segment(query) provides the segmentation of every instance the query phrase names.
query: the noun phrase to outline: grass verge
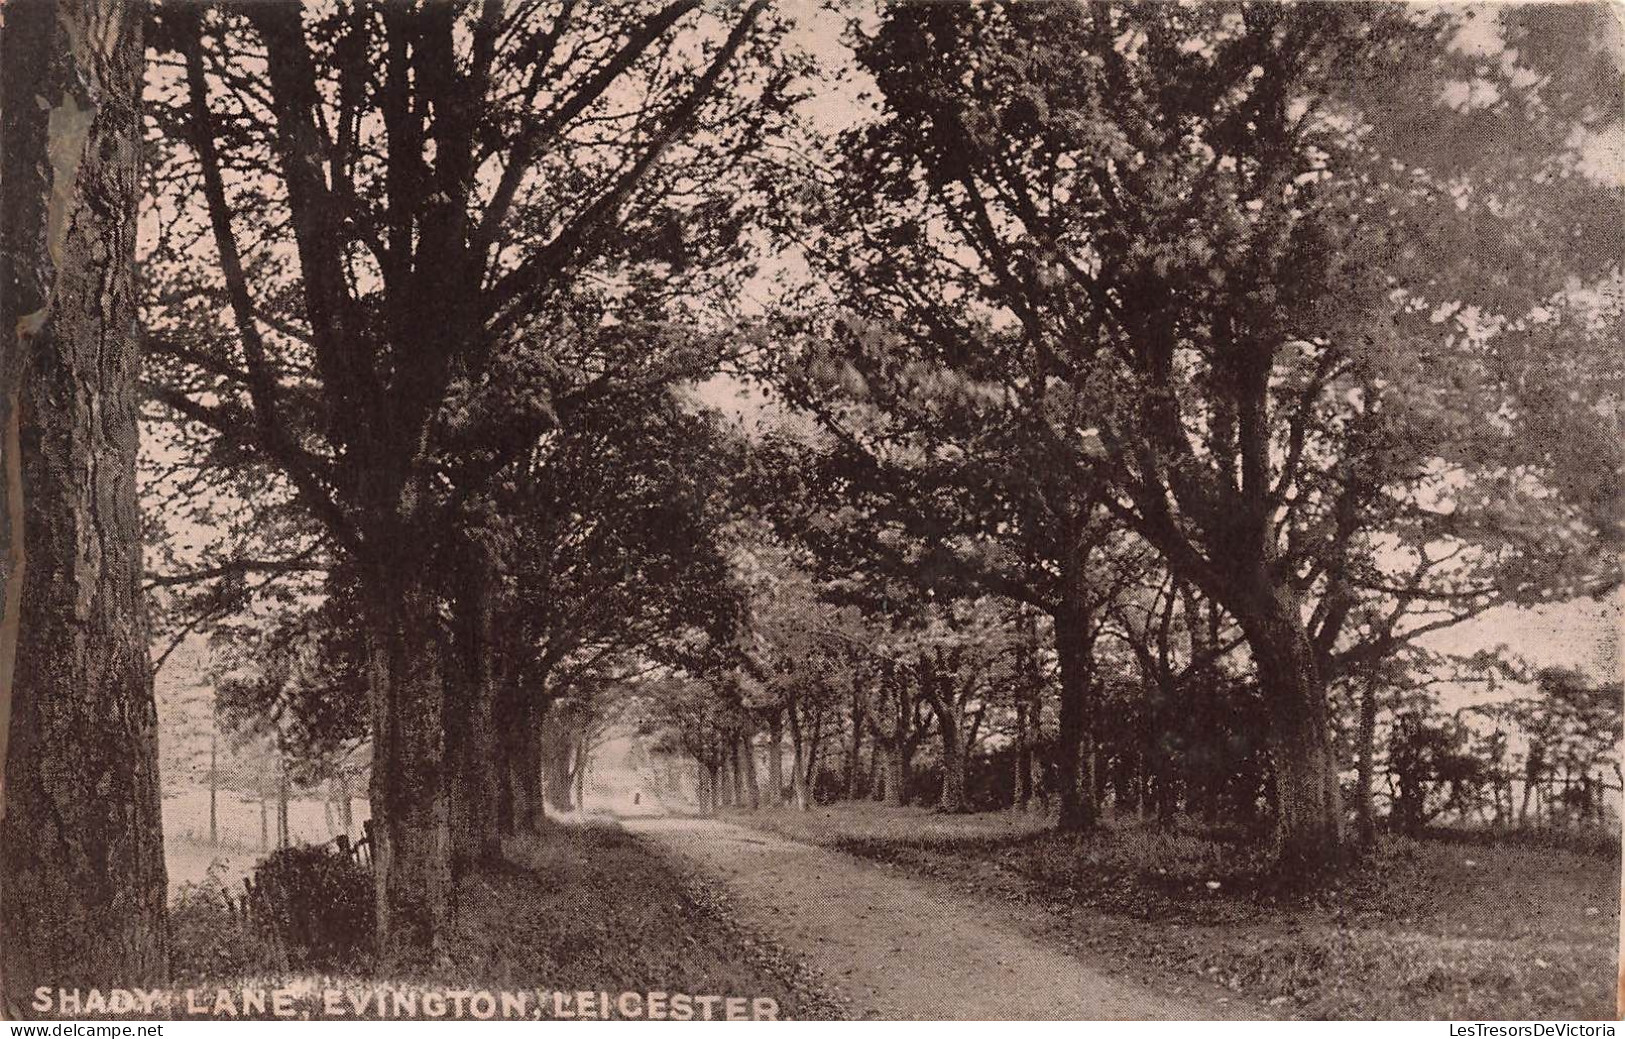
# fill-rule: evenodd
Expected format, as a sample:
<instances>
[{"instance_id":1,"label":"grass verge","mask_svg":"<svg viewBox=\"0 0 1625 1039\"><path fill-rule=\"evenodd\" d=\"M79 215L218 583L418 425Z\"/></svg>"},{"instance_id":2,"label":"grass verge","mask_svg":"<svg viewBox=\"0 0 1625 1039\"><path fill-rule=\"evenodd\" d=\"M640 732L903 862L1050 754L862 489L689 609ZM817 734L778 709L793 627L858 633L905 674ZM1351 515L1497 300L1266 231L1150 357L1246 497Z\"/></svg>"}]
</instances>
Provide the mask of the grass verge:
<instances>
[{"instance_id":1,"label":"grass verge","mask_svg":"<svg viewBox=\"0 0 1625 1039\"><path fill-rule=\"evenodd\" d=\"M807 969L774 945L736 925L721 894L681 872L633 836L611 825L555 826L540 836L508 843L505 863L469 872L457 884L456 923L447 939L445 966L424 976L381 978L363 964L336 976L292 976L277 970L261 936L230 913L204 884L180 892L173 908L175 977L166 1018L274 1016L245 1005L247 994L284 989L295 993L289 1017L474 1017L470 1003L432 1015L419 997L413 1014L402 1013L391 997L381 1006L368 992L480 991L530 993L531 1017L555 1017L551 993L642 993L635 1016L644 1016L648 992L773 1000L780 1018L834 1017L839 1013ZM323 990L343 992L336 1015L323 1009ZM695 1017L703 1016L698 1000L689 1003ZM215 1011L222 989L229 1002ZM721 1017L726 1005L718 1002L712 1012Z\"/></svg>"},{"instance_id":2,"label":"grass verge","mask_svg":"<svg viewBox=\"0 0 1625 1039\"><path fill-rule=\"evenodd\" d=\"M1070 946L1085 948L1108 969L1142 977L1149 964L1169 991L1201 991L1194 978L1215 982L1267 1013L1314 1019L1600 1019L1613 1018L1620 880L1618 857L1564 849L1387 837L1371 855L1341 876L1308 891L1283 892L1270 880L1266 850L1185 830L1164 831L1133 820L1088 837L1055 833L1034 817L1000 813L958 817L862 804L793 811L739 813L735 821L893 865L1003 905L1017 924Z\"/></svg>"}]
</instances>

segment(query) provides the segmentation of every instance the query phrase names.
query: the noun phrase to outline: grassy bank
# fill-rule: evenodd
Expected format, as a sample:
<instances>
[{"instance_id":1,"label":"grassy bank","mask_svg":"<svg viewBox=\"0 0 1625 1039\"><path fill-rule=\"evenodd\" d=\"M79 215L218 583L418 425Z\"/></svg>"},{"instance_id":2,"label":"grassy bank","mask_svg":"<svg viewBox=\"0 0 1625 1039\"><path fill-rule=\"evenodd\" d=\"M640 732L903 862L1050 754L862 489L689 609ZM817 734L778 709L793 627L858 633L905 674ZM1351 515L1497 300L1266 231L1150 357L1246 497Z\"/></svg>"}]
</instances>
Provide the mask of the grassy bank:
<instances>
[{"instance_id":1,"label":"grassy bank","mask_svg":"<svg viewBox=\"0 0 1625 1039\"><path fill-rule=\"evenodd\" d=\"M1263 850L1186 831L1164 832L1138 822L1115 825L1091 838L1057 834L1033 817L1002 813L956 816L858 803L813 810L740 813L734 820L899 867L1002 905L1018 925L1083 950L1108 969L1144 978L1176 990L1200 975L1271 1015L1311 1018L1426 1019L1612 1018L1614 1012L1620 878L1618 857L1564 849L1390 837L1360 865L1314 891L1286 893L1270 879Z\"/></svg>"},{"instance_id":2,"label":"grassy bank","mask_svg":"<svg viewBox=\"0 0 1625 1039\"><path fill-rule=\"evenodd\" d=\"M322 1017L321 990L352 990L362 999L383 985L392 989L521 991L713 995L773 1000L780 1018L828 1017L833 1013L805 969L773 946L737 926L720 894L678 871L635 838L611 825L556 826L541 837L509 843L504 864L474 871L458 882L456 925L447 941L445 966L424 976L381 978L362 961L325 975L288 976L269 956L265 940L210 899L206 888L188 889L174 905L174 1007L185 1008L188 987L206 1004L222 986L232 995L246 990L297 989L294 1016ZM371 1002L359 1012L346 1001L341 1017L400 1016ZM532 995L542 1017L554 1016L551 1003ZM448 1009L441 1016L471 1016Z\"/></svg>"}]
</instances>

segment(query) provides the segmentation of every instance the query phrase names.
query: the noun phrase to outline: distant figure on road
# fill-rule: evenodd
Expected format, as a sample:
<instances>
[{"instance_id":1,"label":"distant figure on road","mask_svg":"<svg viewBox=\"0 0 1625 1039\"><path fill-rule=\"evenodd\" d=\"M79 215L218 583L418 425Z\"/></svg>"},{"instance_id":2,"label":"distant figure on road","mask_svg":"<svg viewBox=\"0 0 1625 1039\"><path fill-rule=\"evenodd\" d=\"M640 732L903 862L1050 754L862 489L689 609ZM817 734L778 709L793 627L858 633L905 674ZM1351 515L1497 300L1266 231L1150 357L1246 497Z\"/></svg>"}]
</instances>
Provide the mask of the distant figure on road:
<instances>
[{"instance_id":1,"label":"distant figure on road","mask_svg":"<svg viewBox=\"0 0 1625 1039\"><path fill-rule=\"evenodd\" d=\"M633 802L635 806L640 804L641 795L641 791L635 791L634 794Z\"/></svg>"}]
</instances>

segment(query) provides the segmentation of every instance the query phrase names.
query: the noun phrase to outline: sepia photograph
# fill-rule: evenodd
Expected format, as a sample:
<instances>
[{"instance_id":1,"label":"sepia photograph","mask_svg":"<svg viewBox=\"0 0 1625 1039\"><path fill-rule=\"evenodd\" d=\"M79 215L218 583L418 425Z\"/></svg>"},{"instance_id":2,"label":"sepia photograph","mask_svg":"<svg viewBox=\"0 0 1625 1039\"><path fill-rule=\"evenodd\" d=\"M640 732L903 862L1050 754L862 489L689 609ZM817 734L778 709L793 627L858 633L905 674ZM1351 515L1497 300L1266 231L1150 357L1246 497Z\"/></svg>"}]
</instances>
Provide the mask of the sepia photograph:
<instances>
[{"instance_id":1,"label":"sepia photograph","mask_svg":"<svg viewBox=\"0 0 1625 1039\"><path fill-rule=\"evenodd\" d=\"M1574 1022L1541 1035L1611 1036L1620 1016L1625 445L1625 8L1615 3L1118 0L4 0L0 26L0 1009L14 1035L159 1035L183 1022L964 1020ZM155 1022L124 1033L72 1031L82 1021Z\"/></svg>"}]
</instances>

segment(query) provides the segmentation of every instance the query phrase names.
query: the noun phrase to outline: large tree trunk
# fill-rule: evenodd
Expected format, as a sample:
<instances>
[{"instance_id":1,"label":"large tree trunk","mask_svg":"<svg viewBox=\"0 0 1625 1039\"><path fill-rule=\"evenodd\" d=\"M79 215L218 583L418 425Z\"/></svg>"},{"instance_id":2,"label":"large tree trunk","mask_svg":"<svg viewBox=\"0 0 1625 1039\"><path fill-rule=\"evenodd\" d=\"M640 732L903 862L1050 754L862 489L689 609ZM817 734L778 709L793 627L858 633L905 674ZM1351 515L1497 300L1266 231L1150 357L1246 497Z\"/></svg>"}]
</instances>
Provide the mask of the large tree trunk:
<instances>
[{"instance_id":1,"label":"large tree trunk","mask_svg":"<svg viewBox=\"0 0 1625 1039\"><path fill-rule=\"evenodd\" d=\"M1187 752L1187 811L1198 814L1205 823L1212 826L1219 821L1226 777L1223 763L1228 757L1219 745L1224 736L1218 725L1218 698L1220 694L1216 661L1212 660L1217 642L1216 608L1199 596L1191 585L1182 585L1179 593L1184 606L1185 625L1189 635L1189 649L1195 671L1188 677L1186 685L1191 715L1189 729L1192 737Z\"/></svg>"},{"instance_id":2,"label":"large tree trunk","mask_svg":"<svg viewBox=\"0 0 1625 1039\"><path fill-rule=\"evenodd\" d=\"M805 763L803 781L808 793L809 802L816 802L816 782L822 760L821 755L823 744L822 721L821 712L816 712L813 719L812 734L807 746L807 759Z\"/></svg>"},{"instance_id":3,"label":"large tree trunk","mask_svg":"<svg viewBox=\"0 0 1625 1039\"><path fill-rule=\"evenodd\" d=\"M962 722L955 695L952 672L939 653L935 660L922 659L918 672L922 694L937 718L942 748L942 778L938 806L942 812L959 813L967 810L966 799L965 747L962 735Z\"/></svg>"},{"instance_id":4,"label":"large tree trunk","mask_svg":"<svg viewBox=\"0 0 1625 1039\"><path fill-rule=\"evenodd\" d=\"M923 663L920 672L922 690L937 719L942 750L942 776L938 806L939 810L948 813L960 813L967 810L966 795L965 751L961 721L955 702L951 676L938 664Z\"/></svg>"},{"instance_id":5,"label":"large tree trunk","mask_svg":"<svg viewBox=\"0 0 1625 1039\"><path fill-rule=\"evenodd\" d=\"M1357 838L1361 847L1370 847L1375 841L1375 824L1373 798L1374 772L1374 748L1378 707L1376 678L1368 678L1362 683L1360 705L1356 790ZM1498 787L1497 792L1497 812L1500 804Z\"/></svg>"},{"instance_id":6,"label":"large tree trunk","mask_svg":"<svg viewBox=\"0 0 1625 1039\"><path fill-rule=\"evenodd\" d=\"M707 807L708 813L715 815L723 806L725 785L722 764L720 760L707 766L707 773L709 785L709 797Z\"/></svg>"},{"instance_id":7,"label":"large tree trunk","mask_svg":"<svg viewBox=\"0 0 1625 1039\"><path fill-rule=\"evenodd\" d=\"M770 806L777 807L783 803L783 780L782 757L783 727L783 711L775 710L770 718L768 754L768 786L767 801Z\"/></svg>"},{"instance_id":8,"label":"large tree trunk","mask_svg":"<svg viewBox=\"0 0 1625 1039\"><path fill-rule=\"evenodd\" d=\"M542 780L542 727L546 709L543 699L523 688L507 674L498 679L496 712L500 761L498 768L503 824L500 831L511 834L533 834L541 831L546 821Z\"/></svg>"},{"instance_id":9,"label":"large tree trunk","mask_svg":"<svg viewBox=\"0 0 1625 1039\"><path fill-rule=\"evenodd\" d=\"M788 709L788 716L792 745L792 798L794 806L799 810L806 811L810 806L805 769L805 742L796 706L793 702Z\"/></svg>"},{"instance_id":10,"label":"large tree trunk","mask_svg":"<svg viewBox=\"0 0 1625 1039\"><path fill-rule=\"evenodd\" d=\"M907 781L912 753L913 702L902 670L888 663L883 670L877 691L879 709L877 713L885 726L875 726L873 733L876 757L876 799L892 806L904 806L908 799Z\"/></svg>"},{"instance_id":11,"label":"large tree trunk","mask_svg":"<svg viewBox=\"0 0 1625 1039\"><path fill-rule=\"evenodd\" d=\"M1092 753L1092 705L1094 678L1088 614L1074 604L1067 602L1057 614L1054 627L1061 687L1055 760L1060 806L1058 824L1061 829L1083 832L1093 829L1098 821L1098 809L1092 777L1084 775L1084 764Z\"/></svg>"},{"instance_id":12,"label":"large tree trunk","mask_svg":"<svg viewBox=\"0 0 1625 1039\"><path fill-rule=\"evenodd\" d=\"M498 666L494 675L495 687L493 714L496 738L495 754L497 758L496 771L497 786L496 811L497 830L501 836L511 836L517 833L518 793L514 766L517 758L518 731L518 702L516 688Z\"/></svg>"},{"instance_id":13,"label":"large tree trunk","mask_svg":"<svg viewBox=\"0 0 1625 1039\"><path fill-rule=\"evenodd\" d=\"M285 761L279 767L277 803L277 847L283 850L291 845L291 837L289 823L290 780Z\"/></svg>"},{"instance_id":14,"label":"large tree trunk","mask_svg":"<svg viewBox=\"0 0 1625 1039\"><path fill-rule=\"evenodd\" d=\"M431 588L397 571L374 572L371 591L376 615L369 633L373 671L373 757L371 775L371 809L374 822L378 952L383 963L391 967L415 965L443 958L442 933L450 915L451 843L446 793L441 636L436 599Z\"/></svg>"},{"instance_id":15,"label":"large tree trunk","mask_svg":"<svg viewBox=\"0 0 1625 1039\"><path fill-rule=\"evenodd\" d=\"M960 727L952 721L944 722L939 715L939 723L942 727L943 763L943 776L938 809L948 813L961 813L968 810L966 791L966 759L960 735Z\"/></svg>"},{"instance_id":16,"label":"large tree trunk","mask_svg":"<svg viewBox=\"0 0 1625 1039\"><path fill-rule=\"evenodd\" d=\"M804 748L797 740L793 753L792 800L795 807L801 811L810 810L811 802L805 773L804 754Z\"/></svg>"},{"instance_id":17,"label":"large tree trunk","mask_svg":"<svg viewBox=\"0 0 1625 1039\"><path fill-rule=\"evenodd\" d=\"M884 804L895 807L903 807L907 802L906 782L908 770L902 747L898 745L887 745L884 751Z\"/></svg>"},{"instance_id":18,"label":"large tree trunk","mask_svg":"<svg viewBox=\"0 0 1625 1039\"><path fill-rule=\"evenodd\" d=\"M496 697L493 650L492 578L489 561L476 549L477 558L464 569L462 585L454 602L455 624L452 641L455 648L455 665L447 669L448 682L445 723L450 782L448 796L454 865L462 862L495 861L501 857L501 833L497 823L498 779L494 713Z\"/></svg>"},{"instance_id":19,"label":"large tree trunk","mask_svg":"<svg viewBox=\"0 0 1625 1039\"><path fill-rule=\"evenodd\" d=\"M136 481L139 356L134 260L141 149L142 11L117 0L7 4L0 33L0 444L0 755L4 755L4 815L0 825L0 1011L22 1017L34 987L144 986L162 982L167 972L166 886L147 619L141 584L142 552Z\"/></svg>"},{"instance_id":20,"label":"large tree trunk","mask_svg":"<svg viewBox=\"0 0 1625 1039\"><path fill-rule=\"evenodd\" d=\"M1174 765L1174 749L1179 725L1174 716L1179 690L1169 674L1157 668L1148 652L1142 662L1142 685L1146 714L1144 759L1147 765L1147 789L1142 801L1143 809L1152 813L1159 827L1170 828L1175 824L1178 808L1178 785Z\"/></svg>"},{"instance_id":21,"label":"large tree trunk","mask_svg":"<svg viewBox=\"0 0 1625 1039\"><path fill-rule=\"evenodd\" d=\"M556 709L543 719L541 726L541 749L543 788L546 803L560 813L574 809L572 794L572 753L574 742L565 718Z\"/></svg>"},{"instance_id":22,"label":"large tree trunk","mask_svg":"<svg viewBox=\"0 0 1625 1039\"><path fill-rule=\"evenodd\" d=\"M745 789L748 807L754 811L760 808L761 800L755 747L752 735L748 733L738 737L739 754L744 766Z\"/></svg>"},{"instance_id":23,"label":"large tree trunk","mask_svg":"<svg viewBox=\"0 0 1625 1039\"><path fill-rule=\"evenodd\" d=\"M1269 707L1272 759L1275 774L1277 855L1281 867L1289 873L1311 871L1339 861L1344 853L1339 773L1331 731L1326 689L1313 645L1304 626L1295 595L1271 582L1260 581L1245 613L1235 611L1254 658L1263 695Z\"/></svg>"},{"instance_id":24,"label":"large tree trunk","mask_svg":"<svg viewBox=\"0 0 1625 1039\"><path fill-rule=\"evenodd\" d=\"M512 777L514 822L515 832L522 834L537 834L545 827L547 820L544 801L541 730L545 714L544 706L533 697L526 697L526 705L521 712L522 726L516 737L516 755L510 762L509 772Z\"/></svg>"},{"instance_id":25,"label":"large tree trunk","mask_svg":"<svg viewBox=\"0 0 1625 1039\"><path fill-rule=\"evenodd\" d=\"M740 739L736 734L729 737L728 745L731 801L729 806L736 807L744 807L746 800L744 777L741 761L740 748Z\"/></svg>"},{"instance_id":26,"label":"large tree trunk","mask_svg":"<svg viewBox=\"0 0 1625 1039\"><path fill-rule=\"evenodd\" d=\"M862 685L855 677L852 684L852 695L850 703L851 738L847 763L846 800L851 801L859 800L862 775L860 767L863 729L867 707L867 702L862 690Z\"/></svg>"},{"instance_id":27,"label":"large tree trunk","mask_svg":"<svg viewBox=\"0 0 1625 1039\"><path fill-rule=\"evenodd\" d=\"M1024 612L1021 621L1022 640L1020 665L1016 678L1014 701L1016 726L1013 768L1012 806L1024 812L1030 807L1034 791L1034 747L1039 735L1038 727L1043 681L1035 616L1030 612Z\"/></svg>"},{"instance_id":28,"label":"large tree trunk","mask_svg":"<svg viewBox=\"0 0 1625 1039\"><path fill-rule=\"evenodd\" d=\"M1027 690L1017 690L1015 708L1015 744L1012 763L1014 773L1012 779L1012 808L1024 811L1028 808L1032 794L1032 754L1027 721Z\"/></svg>"}]
</instances>

